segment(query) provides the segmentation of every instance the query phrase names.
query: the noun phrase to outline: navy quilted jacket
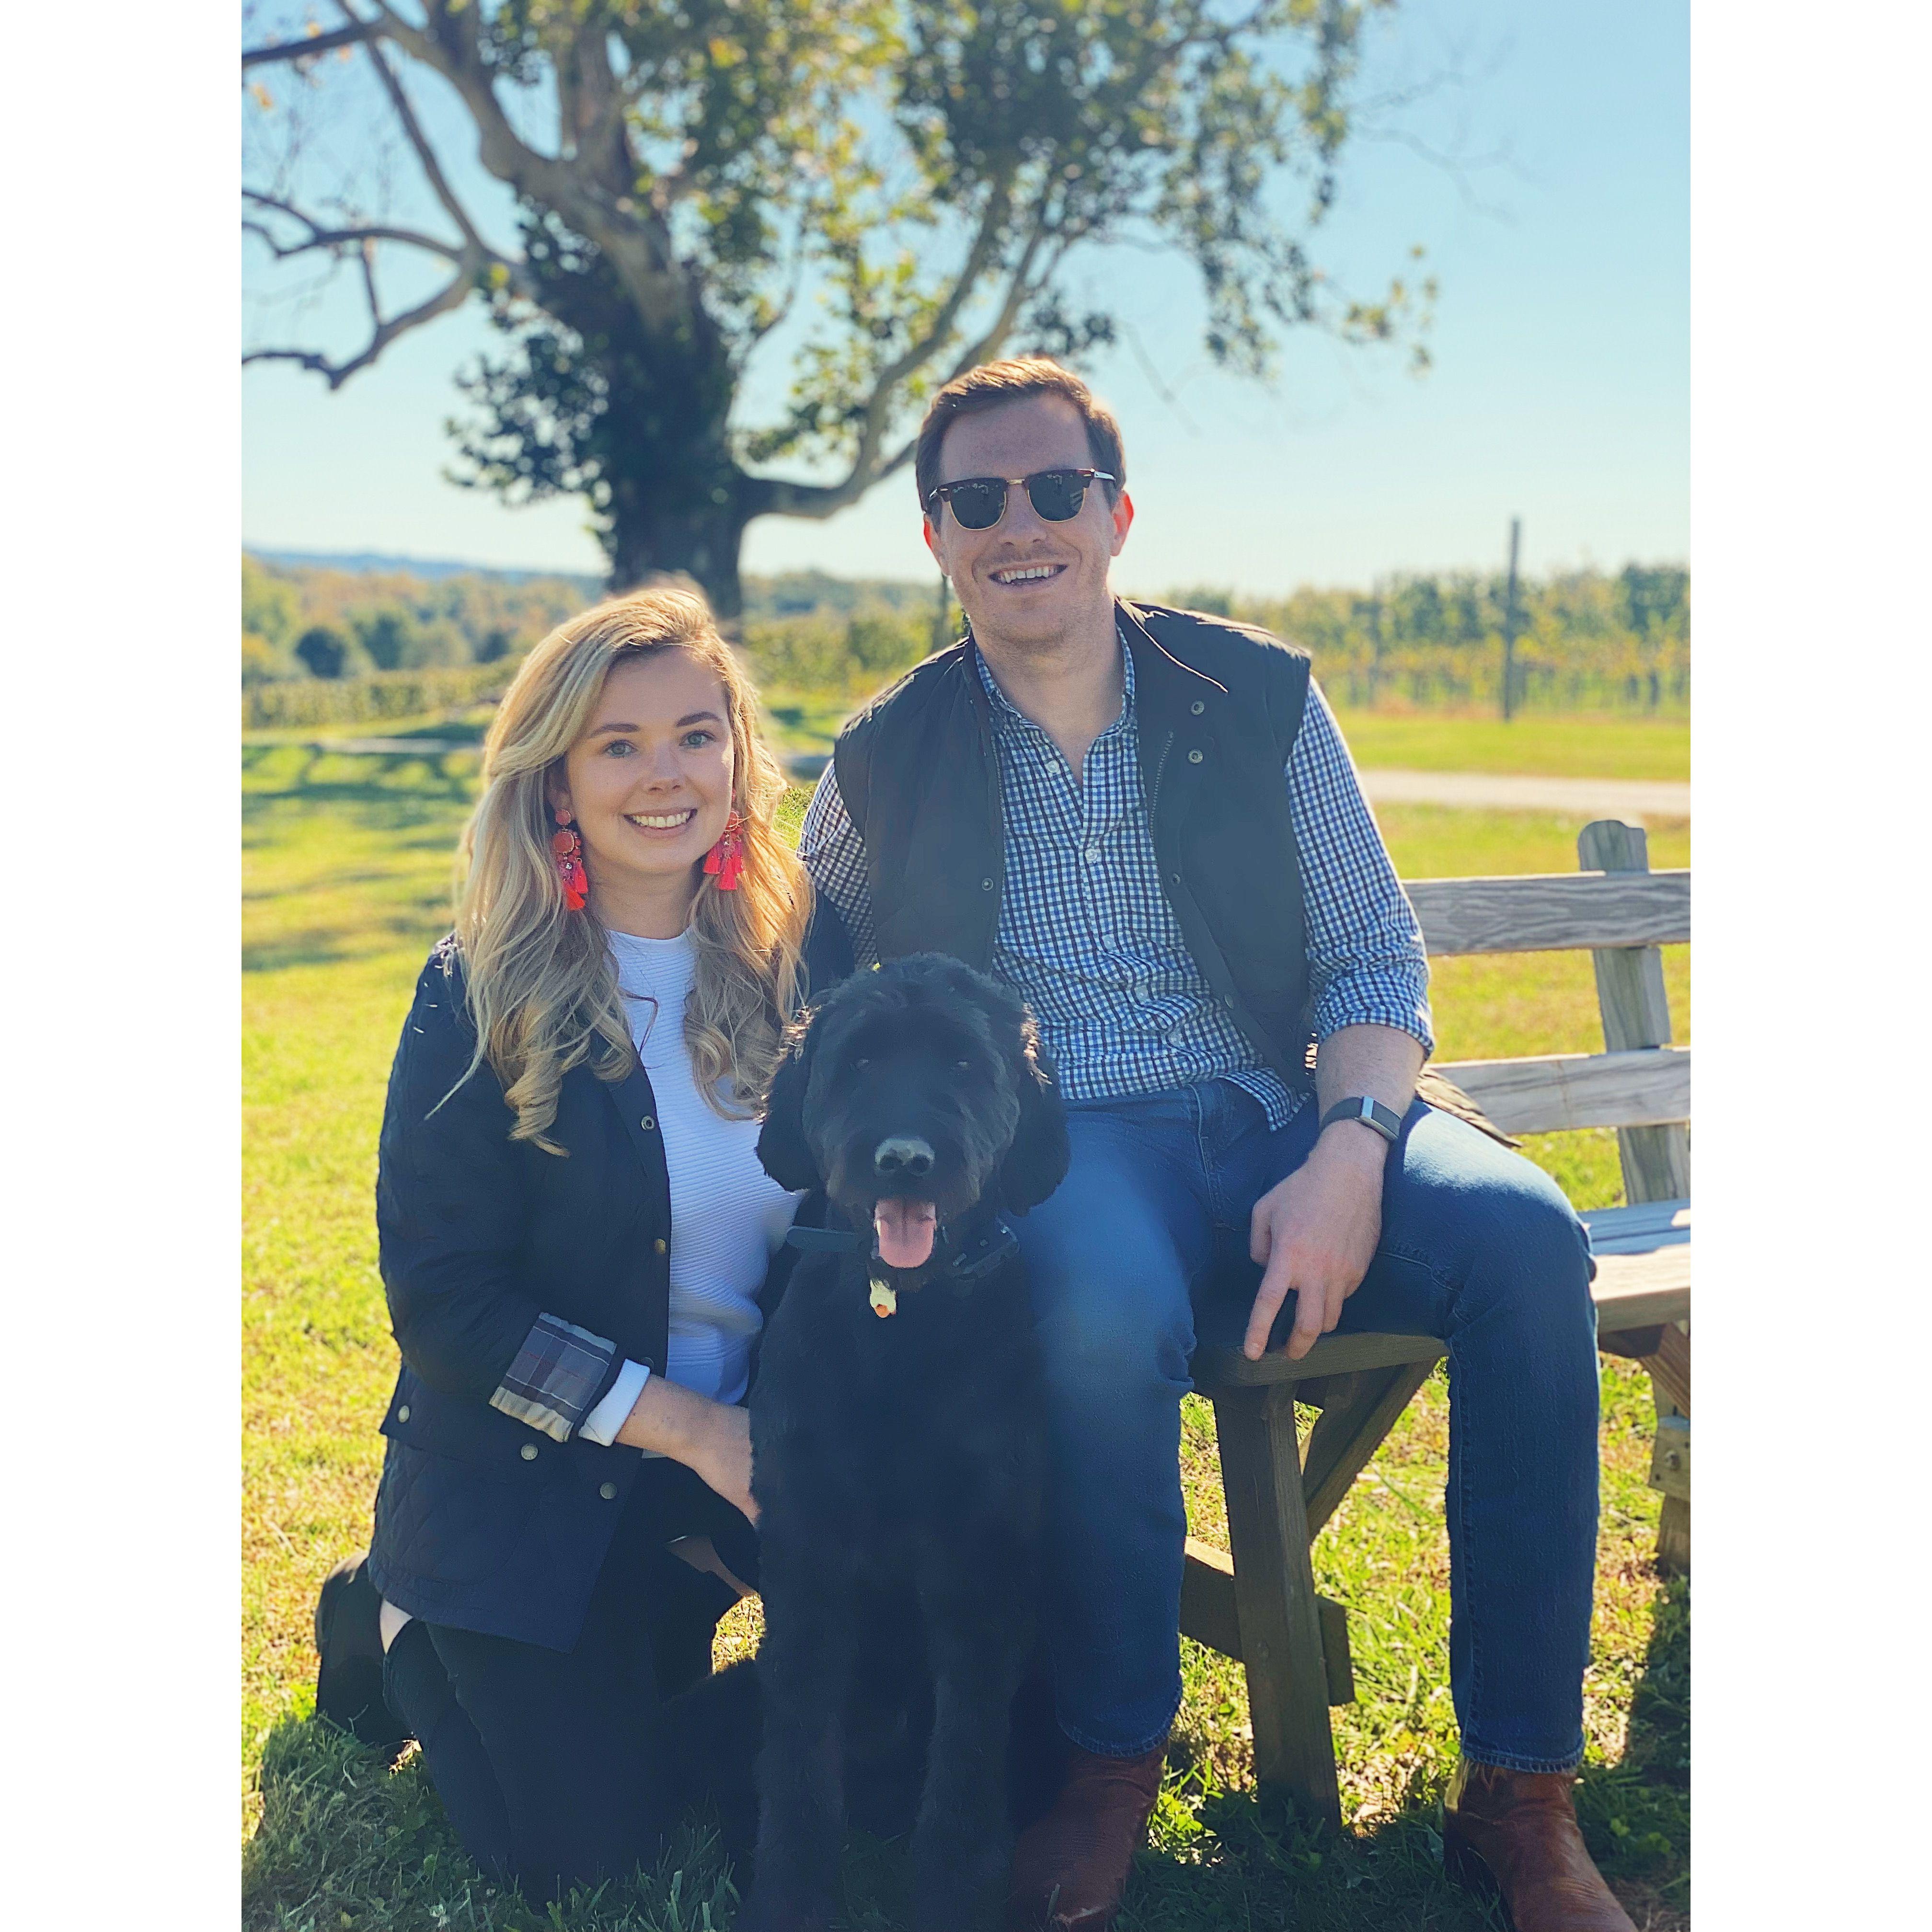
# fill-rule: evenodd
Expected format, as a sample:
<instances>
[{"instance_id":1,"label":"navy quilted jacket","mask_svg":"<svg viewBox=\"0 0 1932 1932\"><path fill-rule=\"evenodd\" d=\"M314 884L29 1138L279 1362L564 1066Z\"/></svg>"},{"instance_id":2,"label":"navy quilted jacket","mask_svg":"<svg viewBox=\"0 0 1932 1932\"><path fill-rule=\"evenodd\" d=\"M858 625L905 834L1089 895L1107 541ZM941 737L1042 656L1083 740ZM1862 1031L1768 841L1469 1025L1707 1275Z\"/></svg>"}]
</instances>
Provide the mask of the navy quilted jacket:
<instances>
[{"instance_id":1,"label":"navy quilted jacket","mask_svg":"<svg viewBox=\"0 0 1932 1932\"><path fill-rule=\"evenodd\" d=\"M418 980L392 1069L380 1144L376 1199L381 1270L402 1366L382 1428L388 1438L369 1561L373 1581L391 1602L431 1621L567 1652L576 1642L592 1592L643 1459L637 1450L583 1441L575 1431L628 1358L664 1371L668 1322L670 1190L651 1084L640 1067L614 1085L580 1066L563 1076L551 1138L569 1150L563 1158L508 1138L514 1116L488 1063L458 1086L473 1048L458 956L448 940L433 952ZM834 913L821 904L807 956L810 982L820 991L850 970L850 948ZM768 1316L782 1291L794 1250L776 1258L762 1298Z\"/></svg>"}]
</instances>

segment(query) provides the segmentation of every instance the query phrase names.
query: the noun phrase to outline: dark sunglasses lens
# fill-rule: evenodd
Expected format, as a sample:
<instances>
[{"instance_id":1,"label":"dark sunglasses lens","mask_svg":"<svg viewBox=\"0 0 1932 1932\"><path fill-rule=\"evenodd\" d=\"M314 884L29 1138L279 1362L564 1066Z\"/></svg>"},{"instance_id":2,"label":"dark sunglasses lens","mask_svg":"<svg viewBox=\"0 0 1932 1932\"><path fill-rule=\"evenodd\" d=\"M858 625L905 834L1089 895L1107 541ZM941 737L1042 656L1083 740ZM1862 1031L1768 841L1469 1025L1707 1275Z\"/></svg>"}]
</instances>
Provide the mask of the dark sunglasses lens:
<instances>
[{"instance_id":1,"label":"dark sunglasses lens","mask_svg":"<svg viewBox=\"0 0 1932 1932\"><path fill-rule=\"evenodd\" d=\"M999 521L1005 506L1006 485L996 480L974 480L952 487L947 498L958 524L964 529L978 530L989 528Z\"/></svg>"},{"instance_id":2,"label":"dark sunglasses lens","mask_svg":"<svg viewBox=\"0 0 1932 1932\"><path fill-rule=\"evenodd\" d=\"M1070 520L1080 512L1088 484L1076 471L1050 471L1035 475L1027 480L1028 494L1035 511L1043 520L1058 522Z\"/></svg>"}]
</instances>

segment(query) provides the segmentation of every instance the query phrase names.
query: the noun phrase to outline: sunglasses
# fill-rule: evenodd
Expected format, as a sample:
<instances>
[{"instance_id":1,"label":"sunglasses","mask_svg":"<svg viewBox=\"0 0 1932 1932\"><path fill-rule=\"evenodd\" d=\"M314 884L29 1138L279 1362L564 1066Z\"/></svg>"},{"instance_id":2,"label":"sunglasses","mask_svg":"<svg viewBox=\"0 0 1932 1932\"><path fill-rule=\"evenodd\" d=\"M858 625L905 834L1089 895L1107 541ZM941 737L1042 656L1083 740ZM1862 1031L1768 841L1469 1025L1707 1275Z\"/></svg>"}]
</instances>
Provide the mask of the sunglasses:
<instances>
[{"instance_id":1,"label":"sunglasses","mask_svg":"<svg viewBox=\"0 0 1932 1932\"><path fill-rule=\"evenodd\" d=\"M938 486L930 493L926 506L928 515L938 515L934 506L942 502L950 506L957 524L964 529L982 531L998 524L1005 513L1009 487L1022 484L1034 510L1043 521L1065 522L1080 513L1088 487L1096 481L1112 484L1117 480L1111 473L1087 468L1048 470L1020 478L974 477Z\"/></svg>"}]
</instances>

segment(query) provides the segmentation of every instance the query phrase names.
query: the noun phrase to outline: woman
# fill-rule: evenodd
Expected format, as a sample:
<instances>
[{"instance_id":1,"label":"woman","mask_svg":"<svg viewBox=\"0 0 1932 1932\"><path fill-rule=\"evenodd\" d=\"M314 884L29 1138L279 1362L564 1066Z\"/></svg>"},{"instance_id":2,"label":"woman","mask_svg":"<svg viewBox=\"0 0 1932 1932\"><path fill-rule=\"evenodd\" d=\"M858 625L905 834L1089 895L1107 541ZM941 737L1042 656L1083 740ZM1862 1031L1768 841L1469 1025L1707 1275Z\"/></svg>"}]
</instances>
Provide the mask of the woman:
<instances>
[{"instance_id":1,"label":"woman","mask_svg":"<svg viewBox=\"0 0 1932 1932\"><path fill-rule=\"evenodd\" d=\"M608 602L562 625L533 651L504 700L485 746L482 793L463 841L468 868L454 933L431 954L401 1034L381 1135L377 1198L382 1270L403 1365L383 1426L388 1443L366 1570L346 1564L324 1588L318 1707L350 1718L358 1652L372 1667L376 1594L386 1708L416 1738L458 1833L478 1864L536 1892L600 1880L651 1855L674 1797L662 1702L708 1672L712 1628L756 1565L745 1395L764 1306L782 1286L782 1239L799 1204L758 1166L754 1108L806 990L809 886L772 824L784 781L757 731L753 693L698 596L656 589ZM836 921L816 927L810 950L821 982L850 968Z\"/></svg>"}]
</instances>

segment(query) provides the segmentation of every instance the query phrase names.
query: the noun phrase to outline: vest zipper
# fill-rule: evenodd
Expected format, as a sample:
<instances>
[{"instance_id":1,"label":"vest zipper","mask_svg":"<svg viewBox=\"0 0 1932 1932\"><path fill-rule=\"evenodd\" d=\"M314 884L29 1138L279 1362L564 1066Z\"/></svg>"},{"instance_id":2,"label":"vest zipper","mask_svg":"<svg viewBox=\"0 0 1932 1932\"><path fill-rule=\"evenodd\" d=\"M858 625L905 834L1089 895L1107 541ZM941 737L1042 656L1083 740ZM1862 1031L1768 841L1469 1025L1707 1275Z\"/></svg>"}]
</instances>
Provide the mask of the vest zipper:
<instances>
[{"instance_id":1,"label":"vest zipper","mask_svg":"<svg viewBox=\"0 0 1932 1932\"><path fill-rule=\"evenodd\" d=\"M1175 734L1171 730L1166 736L1156 766L1153 795L1148 803L1150 839L1152 836L1153 825L1156 815L1160 790L1168 755L1174 742Z\"/></svg>"}]
</instances>

